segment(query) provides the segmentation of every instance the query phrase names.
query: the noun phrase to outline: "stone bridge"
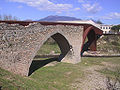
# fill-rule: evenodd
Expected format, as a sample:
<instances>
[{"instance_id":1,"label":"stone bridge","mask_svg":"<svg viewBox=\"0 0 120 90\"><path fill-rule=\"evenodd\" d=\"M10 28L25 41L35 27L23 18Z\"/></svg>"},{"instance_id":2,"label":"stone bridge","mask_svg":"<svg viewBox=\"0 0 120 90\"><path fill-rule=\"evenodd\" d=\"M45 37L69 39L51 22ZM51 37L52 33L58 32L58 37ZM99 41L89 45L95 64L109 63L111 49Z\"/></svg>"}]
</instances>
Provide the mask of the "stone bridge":
<instances>
[{"instance_id":1,"label":"stone bridge","mask_svg":"<svg viewBox=\"0 0 120 90\"><path fill-rule=\"evenodd\" d=\"M14 73L24 76L28 76L29 70L31 63L37 52L46 40L51 37L56 41L61 51L61 53L58 60L61 61L74 64L80 62L82 53L90 48L90 50L96 50L96 41L102 33L102 31L96 27L92 25L88 24L67 23L59 22L39 22L11 21L0 21L0 67ZM85 42L85 40L87 37L89 41Z\"/></svg>"}]
</instances>

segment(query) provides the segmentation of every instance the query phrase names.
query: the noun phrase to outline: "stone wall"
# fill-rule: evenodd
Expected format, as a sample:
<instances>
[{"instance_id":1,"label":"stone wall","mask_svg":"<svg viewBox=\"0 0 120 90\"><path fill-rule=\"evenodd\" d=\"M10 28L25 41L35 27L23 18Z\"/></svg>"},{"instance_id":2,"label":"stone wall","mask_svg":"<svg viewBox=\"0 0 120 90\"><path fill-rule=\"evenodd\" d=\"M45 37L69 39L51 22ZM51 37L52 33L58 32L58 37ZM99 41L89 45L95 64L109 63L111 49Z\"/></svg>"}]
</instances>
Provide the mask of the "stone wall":
<instances>
[{"instance_id":1,"label":"stone wall","mask_svg":"<svg viewBox=\"0 0 120 90\"><path fill-rule=\"evenodd\" d=\"M80 54L82 42L83 36L83 26L65 25L42 25L39 23L31 23L27 26L22 26L18 24L12 24L0 23L0 67L12 72L19 74L23 76L27 76L29 72L29 68L31 64L34 57L39 49L43 44L49 37L53 36L58 43L62 51L60 58L62 57L62 61L70 63L76 63L80 62L81 59ZM64 48L68 47L67 46L71 47L65 51ZM59 36L57 35L61 35L60 39ZM64 43L62 42L63 40L64 42ZM65 44L68 43L68 45Z\"/></svg>"}]
</instances>

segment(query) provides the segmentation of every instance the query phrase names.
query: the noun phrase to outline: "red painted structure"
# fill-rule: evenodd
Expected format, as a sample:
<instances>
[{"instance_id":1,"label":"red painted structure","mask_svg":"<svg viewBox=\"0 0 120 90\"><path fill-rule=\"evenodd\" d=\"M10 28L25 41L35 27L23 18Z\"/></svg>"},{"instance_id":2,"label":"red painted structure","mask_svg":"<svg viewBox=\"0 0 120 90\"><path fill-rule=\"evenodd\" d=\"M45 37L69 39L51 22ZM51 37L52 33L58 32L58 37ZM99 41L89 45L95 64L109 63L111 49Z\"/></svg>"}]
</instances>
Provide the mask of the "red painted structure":
<instances>
[{"instance_id":1,"label":"red painted structure","mask_svg":"<svg viewBox=\"0 0 120 90\"><path fill-rule=\"evenodd\" d=\"M96 51L97 50L96 47L97 35L102 35L103 33L103 31L96 27L92 25L85 25L84 28L83 39L83 43L82 48L88 35L91 30L92 30L96 33L93 35L95 36L91 35L91 39L93 37L95 37L91 45L90 46L90 50L92 51Z\"/></svg>"},{"instance_id":2,"label":"red painted structure","mask_svg":"<svg viewBox=\"0 0 120 90\"><path fill-rule=\"evenodd\" d=\"M97 35L102 35L103 33L103 31L96 27L90 24L84 24L74 23L70 23L56 22L39 22L40 24L45 25L60 25L58 24L62 25L60 24L65 25L71 25L80 26L78 25L84 26L83 39L82 48L81 46L82 50L81 48L82 51L86 38L88 37L88 41L92 42L90 46L90 50L92 51L96 51L96 47ZM37 22L39 21L0 21L0 23L16 24L19 24L25 26L29 25L29 23ZM94 34L90 34L91 31L94 31Z\"/></svg>"}]
</instances>

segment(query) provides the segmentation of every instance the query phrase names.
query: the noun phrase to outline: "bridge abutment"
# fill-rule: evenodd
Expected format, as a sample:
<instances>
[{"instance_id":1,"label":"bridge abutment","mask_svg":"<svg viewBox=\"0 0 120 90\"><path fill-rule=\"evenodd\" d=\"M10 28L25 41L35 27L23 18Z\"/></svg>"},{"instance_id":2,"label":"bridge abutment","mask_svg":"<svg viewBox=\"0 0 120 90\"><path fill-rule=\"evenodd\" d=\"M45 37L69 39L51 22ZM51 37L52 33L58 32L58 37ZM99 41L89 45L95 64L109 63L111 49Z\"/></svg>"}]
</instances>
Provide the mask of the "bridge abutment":
<instances>
[{"instance_id":1,"label":"bridge abutment","mask_svg":"<svg viewBox=\"0 0 120 90\"><path fill-rule=\"evenodd\" d=\"M62 61L64 62L71 63L75 64L81 62L81 57L80 52L81 54L80 50L81 52L82 38L83 32L82 31L80 32L78 28L78 30L79 32L73 32L72 35L69 36L70 49L66 55L63 59Z\"/></svg>"}]
</instances>

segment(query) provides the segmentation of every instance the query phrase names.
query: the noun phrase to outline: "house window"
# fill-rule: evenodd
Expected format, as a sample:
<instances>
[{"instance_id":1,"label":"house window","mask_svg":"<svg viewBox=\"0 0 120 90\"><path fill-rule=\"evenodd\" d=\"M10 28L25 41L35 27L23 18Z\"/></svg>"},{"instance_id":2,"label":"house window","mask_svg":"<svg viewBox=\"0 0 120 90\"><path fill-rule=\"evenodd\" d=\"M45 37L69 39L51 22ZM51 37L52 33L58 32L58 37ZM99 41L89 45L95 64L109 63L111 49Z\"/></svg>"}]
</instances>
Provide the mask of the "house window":
<instances>
[{"instance_id":1,"label":"house window","mask_svg":"<svg viewBox=\"0 0 120 90\"><path fill-rule=\"evenodd\" d=\"M105 27L102 28L105 29Z\"/></svg>"},{"instance_id":2,"label":"house window","mask_svg":"<svg viewBox=\"0 0 120 90\"><path fill-rule=\"evenodd\" d=\"M108 29L107 26L106 29Z\"/></svg>"}]
</instances>

